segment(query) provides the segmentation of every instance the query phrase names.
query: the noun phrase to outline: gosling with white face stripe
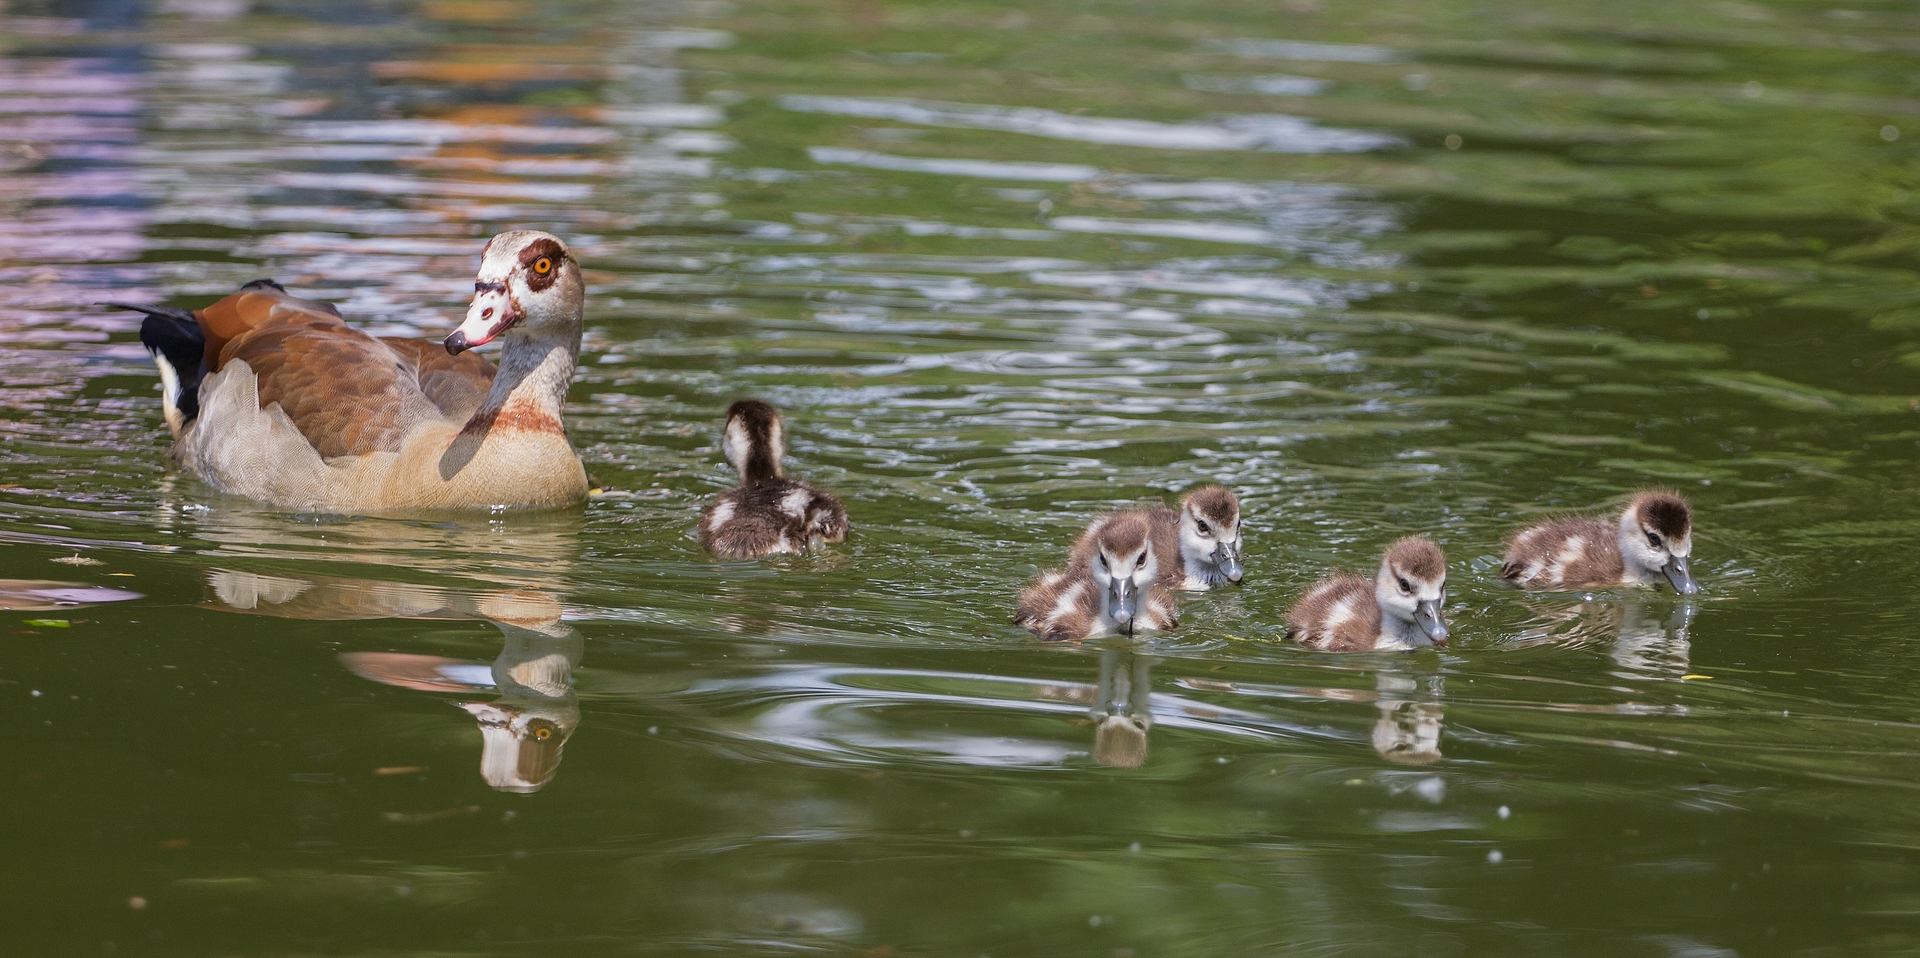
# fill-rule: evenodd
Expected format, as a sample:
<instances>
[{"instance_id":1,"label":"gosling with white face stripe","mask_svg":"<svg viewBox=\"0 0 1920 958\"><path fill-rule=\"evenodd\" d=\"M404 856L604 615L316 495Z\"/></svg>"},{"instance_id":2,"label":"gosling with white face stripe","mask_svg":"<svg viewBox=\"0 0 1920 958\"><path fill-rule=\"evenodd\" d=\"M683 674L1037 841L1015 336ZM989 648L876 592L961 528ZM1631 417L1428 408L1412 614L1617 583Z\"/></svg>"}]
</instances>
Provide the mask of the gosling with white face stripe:
<instances>
[{"instance_id":1,"label":"gosling with white face stripe","mask_svg":"<svg viewBox=\"0 0 1920 958\"><path fill-rule=\"evenodd\" d=\"M1177 542L1180 562L1162 570L1162 578L1170 587L1193 591L1203 591L1227 584L1238 584L1244 575L1241 557L1242 535L1239 500L1232 491L1223 486L1209 485L1183 496L1177 512L1162 508L1149 511L1154 527L1156 549L1165 550L1168 543Z\"/></svg>"},{"instance_id":2,"label":"gosling with white face stripe","mask_svg":"<svg viewBox=\"0 0 1920 958\"><path fill-rule=\"evenodd\" d=\"M1288 614L1288 638L1310 648L1331 652L1409 650L1448 644L1450 632L1443 613L1446 581L1445 555L1439 547L1425 538L1407 537L1388 547L1379 570L1371 582L1359 576L1344 576L1325 580L1308 591Z\"/></svg>"},{"instance_id":3,"label":"gosling with white face stripe","mask_svg":"<svg viewBox=\"0 0 1920 958\"><path fill-rule=\"evenodd\" d=\"M750 559L778 554L807 552L820 543L837 543L845 540L851 526L845 508L836 497L803 481L784 477L781 464L785 456L784 425L778 412L769 403L744 399L731 405L722 441L723 454L741 477L740 485L722 494L716 503L704 513L699 528L701 544L723 558Z\"/></svg>"},{"instance_id":4,"label":"gosling with white face stripe","mask_svg":"<svg viewBox=\"0 0 1920 958\"><path fill-rule=\"evenodd\" d=\"M1177 510L1158 505L1129 510L1096 519L1076 542L1070 566L1085 560L1102 525L1119 515L1138 515L1148 520L1152 528L1153 546L1162 585L1169 590L1205 591L1227 584L1237 584L1242 580L1240 508L1237 496L1224 486L1208 485L1183 496Z\"/></svg>"},{"instance_id":5,"label":"gosling with white face stripe","mask_svg":"<svg viewBox=\"0 0 1920 958\"><path fill-rule=\"evenodd\" d=\"M1565 518L1549 520L1516 532L1508 542L1502 576L1524 588L1554 590L1657 584L1663 577L1681 595L1694 595L1700 590L1690 571L1691 537L1691 509L1684 499L1674 493L1652 491L1636 494L1613 524L1594 518Z\"/></svg>"},{"instance_id":6,"label":"gosling with white face stripe","mask_svg":"<svg viewBox=\"0 0 1920 958\"><path fill-rule=\"evenodd\" d=\"M1045 571L1020 597L1014 622L1043 639L1054 641L1079 640L1108 634L1171 629L1177 625L1175 601L1162 582L1150 523L1142 512L1132 511L1097 518L1073 549L1066 569Z\"/></svg>"}]
</instances>

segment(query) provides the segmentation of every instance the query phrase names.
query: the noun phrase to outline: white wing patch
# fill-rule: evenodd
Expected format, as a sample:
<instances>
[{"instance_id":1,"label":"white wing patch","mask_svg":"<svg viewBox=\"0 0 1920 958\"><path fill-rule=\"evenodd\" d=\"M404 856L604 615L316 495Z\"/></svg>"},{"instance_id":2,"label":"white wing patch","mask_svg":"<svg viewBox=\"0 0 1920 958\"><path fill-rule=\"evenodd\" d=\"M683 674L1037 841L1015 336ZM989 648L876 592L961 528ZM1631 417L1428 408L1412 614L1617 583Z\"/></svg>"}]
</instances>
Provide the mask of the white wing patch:
<instances>
[{"instance_id":1,"label":"white wing patch","mask_svg":"<svg viewBox=\"0 0 1920 958\"><path fill-rule=\"evenodd\" d=\"M796 518L804 518L806 507L811 500L812 496L810 491L804 488L799 488L791 491L781 498L779 508L784 512Z\"/></svg>"},{"instance_id":2,"label":"white wing patch","mask_svg":"<svg viewBox=\"0 0 1920 958\"><path fill-rule=\"evenodd\" d=\"M1586 552L1586 537L1576 535L1567 540L1560 550L1552 559L1553 584L1560 585L1564 583L1567 570L1574 564L1584 559Z\"/></svg>"},{"instance_id":3,"label":"white wing patch","mask_svg":"<svg viewBox=\"0 0 1920 958\"><path fill-rule=\"evenodd\" d=\"M1080 597L1084 593L1086 586L1085 582L1075 582L1061 594L1054 607L1048 615L1048 621L1055 621L1077 610Z\"/></svg>"},{"instance_id":4,"label":"white wing patch","mask_svg":"<svg viewBox=\"0 0 1920 958\"><path fill-rule=\"evenodd\" d=\"M1350 599L1342 599L1329 609L1320 624L1320 630L1330 638L1334 636L1340 626L1351 620L1356 616Z\"/></svg>"},{"instance_id":5,"label":"white wing patch","mask_svg":"<svg viewBox=\"0 0 1920 958\"><path fill-rule=\"evenodd\" d=\"M710 531L717 533L721 527L733 518L735 511L735 505L731 500L719 502L711 511L708 518L708 527Z\"/></svg>"}]
</instances>

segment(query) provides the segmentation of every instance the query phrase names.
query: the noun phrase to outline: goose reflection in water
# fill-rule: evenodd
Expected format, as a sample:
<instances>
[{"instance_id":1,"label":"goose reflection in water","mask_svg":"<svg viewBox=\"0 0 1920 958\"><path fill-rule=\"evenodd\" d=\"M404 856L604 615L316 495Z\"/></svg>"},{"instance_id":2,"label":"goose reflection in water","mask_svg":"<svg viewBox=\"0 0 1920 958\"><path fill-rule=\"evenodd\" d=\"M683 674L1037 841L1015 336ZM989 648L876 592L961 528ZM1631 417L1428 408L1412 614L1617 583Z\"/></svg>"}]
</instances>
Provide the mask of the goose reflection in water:
<instances>
[{"instance_id":1,"label":"goose reflection in water","mask_svg":"<svg viewBox=\"0 0 1920 958\"><path fill-rule=\"evenodd\" d=\"M562 619L563 607L554 595L536 591L499 591L468 593L400 583L344 579L296 579L219 570L209 576L215 594L228 608L288 618L336 620L396 617L438 619L483 619L493 622L506 636L502 651L491 664L409 653L361 652L342 654L343 664L362 678L396 687L463 695L453 703L475 718L482 736L481 775L491 787L504 792L531 793L544 787L556 774L565 744L579 724L581 713L571 677L583 654L585 640ZM488 701L463 697L488 690L498 694Z\"/></svg>"},{"instance_id":2,"label":"goose reflection in water","mask_svg":"<svg viewBox=\"0 0 1920 958\"><path fill-rule=\"evenodd\" d=\"M1610 674L1627 679L1679 680L1690 672L1690 626L1699 609L1699 600L1689 595L1666 601L1635 596L1621 599L1593 599L1569 605L1527 603L1535 619L1521 634L1516 647L1548 643L1607 645L1614 667Z\"/></svg>"}]
</instances>

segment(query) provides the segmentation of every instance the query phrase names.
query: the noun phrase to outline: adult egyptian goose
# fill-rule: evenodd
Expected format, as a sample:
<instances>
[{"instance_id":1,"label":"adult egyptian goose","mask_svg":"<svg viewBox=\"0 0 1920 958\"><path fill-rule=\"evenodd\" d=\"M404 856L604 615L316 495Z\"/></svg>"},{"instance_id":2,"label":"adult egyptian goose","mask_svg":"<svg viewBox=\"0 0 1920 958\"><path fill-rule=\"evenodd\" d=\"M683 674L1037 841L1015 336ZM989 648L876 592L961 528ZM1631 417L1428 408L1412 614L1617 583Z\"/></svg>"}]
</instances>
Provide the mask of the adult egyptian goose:
<instances>
[{"instance_id":1,"label":"adult egyptian goose","mask_svg":"<svg viewBox=\"0 0 1920 958\"><path fill-rule=\"evenodd\" d=\"M785 455L783 422L777 411L768 403L744 399L730 405L722 441L723 454L739 475L741 484L726 492L704 513L699 526L701 543L720 557L749 560L775 554L807 552L816 542L841 543L849 532L849 517L838 498L801 480L784 477L781 465Z\"/></svg>"},{"instance_id":2,"label":"adult egyptian goose","mask_svg":"<svg viewBox=\"0 0 1920 958\"><path fill-rule=\"evenodd\" d=\"M1674 493L1651 491L1635 495L1614 523L1592 518L1562 518L1545 521L1517 532L1508 541L1501 575L1523 588L1562 589L1593 588L1656 583L1663 575L1679 595L1693 595L1700 590L1689 569L1691 546L1691 510L1686 501Z\"/></svg>"},{"instance_id":3,"label":"adult egyptian goose","mask_svg":"<svg viewBox=\"0 0 1920 958\"><path fill-rule=\"evenodd\" d=\"M565 244L548 232L518 231L497 234L485 247L466 321L443 343L372 336L346 324L331 304L295 298L270 279L248 283L240 291L199 310L111 303L146 314L140 337L161 370L164 415L174 436L173 457L216 489L288 508L346 511L551 507L576 504L587 496L587 478L562 426L561 413L581 344L584 289L579 266ZM499 368L468 350L497 339L503 342Z\"/></svg>"},{"instance_id":4,"label":"adult egyptian goose","mask_svg":"<svg viewBox=\"0 0 1920 958\"><path fill-rule=\"evenodd\" d=\"M1421 537L1406 537L1389 546L1373 581L1353 575L1331 578L1312 587L1288 613L1287 638L1320 651L1408 650L1448 644L1449 632L1443 613L1446 576L1445 555L1437 545Z\"/></svg>"},{"instance_id":5,"label":"adult egyptian goose","mask_svg":"<svg viewBox=\"0 0 1920 958\"><path fill-rule=\"evenodd\" d=\"M1178 556L1180 561L1160 561L1160 582L1169 590L1203 591L1242 580L1240 512L1238 497L1224 486L1208 485L1183 496L1177 510L1155 505L1113 515L1139 514L1151 523L1155 557ZM1096 519L1075 543L1073 565L1082 562L1090 555L1096 535L1109 516Z\"/></svg>"},{"instance_id":6,"label":"adult egyptian goose","mask_svg":"<svg viewBox=\"0 0 1920 958\"><path fill-rule=\"evenodd\" d=\"M1045 640L1078 640L1118 632L1132 634L1140 629L1166 630L1177 626L1176 608L1172 595L1162 583L1154 548L1151 522L1138 510L1096 518L1081 538L1091 546L1082 550L1077 543L1064 569L1044 571L1018 600L1015 622Z\"/></svg>"}]
</instances>

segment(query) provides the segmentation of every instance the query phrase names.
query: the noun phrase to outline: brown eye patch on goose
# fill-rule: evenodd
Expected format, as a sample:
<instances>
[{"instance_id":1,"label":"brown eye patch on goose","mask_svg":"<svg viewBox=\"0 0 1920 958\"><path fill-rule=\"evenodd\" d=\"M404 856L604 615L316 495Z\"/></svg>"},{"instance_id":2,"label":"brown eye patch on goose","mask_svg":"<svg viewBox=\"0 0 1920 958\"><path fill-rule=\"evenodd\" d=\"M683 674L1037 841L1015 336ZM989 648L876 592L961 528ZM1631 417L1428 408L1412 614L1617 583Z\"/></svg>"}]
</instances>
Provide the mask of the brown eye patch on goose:
<instances>
[{"instance_id":1,"label":"brown eye patch on goose","mask_svg":"<svg viewBox=\"0 0 1920 958\"><path fill-rule=\"evenodd\" d=\"M557 278L560 265L569 258L566 249L552 239L542 238L529 243L518 255L518 263L526 269L528 286L531 291L538 292L549 288Z\"/></svg>"}]
</instances>

